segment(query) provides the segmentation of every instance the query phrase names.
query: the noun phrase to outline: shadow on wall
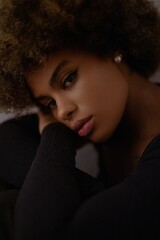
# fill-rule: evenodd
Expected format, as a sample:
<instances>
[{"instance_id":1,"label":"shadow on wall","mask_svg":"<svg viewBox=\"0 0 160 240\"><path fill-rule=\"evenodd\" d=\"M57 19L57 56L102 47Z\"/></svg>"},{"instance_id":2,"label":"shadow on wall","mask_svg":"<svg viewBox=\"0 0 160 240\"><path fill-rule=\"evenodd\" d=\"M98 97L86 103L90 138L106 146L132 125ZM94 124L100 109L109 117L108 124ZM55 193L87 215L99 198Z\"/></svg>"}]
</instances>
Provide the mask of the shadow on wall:
<instances>
[{"instance_id":1,"label":"shadow on wall","mask_svg":"<svg viewBox=\"0 0 160 240\"><path fill-rule=\"evenodd\" d=\"M160 83L160 68L154 75L151 79L151 81L158 83Z\"/></svg>"},{"instance_id":2,"label":"shadow on wall","mask_svg":"<svg viewBox=\"0 0 160 240\"><path fill-rule=\"evenodd\" d=\"M1 123L8 119L13 117L13 115L11 114L0 113L0 123Z\"/></svg>"}]
</instances>

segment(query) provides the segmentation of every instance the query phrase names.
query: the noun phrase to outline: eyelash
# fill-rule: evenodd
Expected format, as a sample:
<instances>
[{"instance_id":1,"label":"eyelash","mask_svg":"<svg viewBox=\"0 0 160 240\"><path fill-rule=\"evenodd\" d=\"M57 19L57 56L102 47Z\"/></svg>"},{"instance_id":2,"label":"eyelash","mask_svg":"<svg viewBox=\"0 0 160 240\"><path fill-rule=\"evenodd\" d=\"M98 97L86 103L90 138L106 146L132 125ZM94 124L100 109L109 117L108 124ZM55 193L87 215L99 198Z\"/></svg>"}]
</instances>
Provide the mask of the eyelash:
<instances>
[{"instance_id":1,"label":"eyelash","mask_svg":"<svg viewBox=\"0 0 160 240\"><path fill-rule=\"evenodd\" d=\"M76 70L72 72L67 75L64 79L62 83L62 85L63 89L64 89L68 88L71 84L75 82L77 78L77 70ZM69 85L66 86L66 83L69 82Z\"/></svg>"},{"instance_id":2,"label":"eyelash","mask_svg":"<svg viewBox=\"0 0 160 240\"><path fill-rule=\"evenodd\" d=\"M62 82L62 88L64 89L68 88L71 84L75 82L77 78L77 70L76 70L72 72L67 75ZM55 109L56 103L54 99L52 99L46 104L48 105L46 105L48 109L52 110L54 107ZM67 86L66 87L66 82L69 82L69 85ZM54 103L53 106L52 105L51 107L52 103Z\"/></svg>"},{"instance_id":3,"label":"eyelash","mask_svg":"<svg viewBox=\"0 0 160 240\"><path fill-rule=\"evenodd\" d=\"M55 100L53 99L49 101L47 105L47 108L51 110L55 108L56 104ZM54 104L53 105L53 106L50 105Z\"/></svg>"}]
</instances>

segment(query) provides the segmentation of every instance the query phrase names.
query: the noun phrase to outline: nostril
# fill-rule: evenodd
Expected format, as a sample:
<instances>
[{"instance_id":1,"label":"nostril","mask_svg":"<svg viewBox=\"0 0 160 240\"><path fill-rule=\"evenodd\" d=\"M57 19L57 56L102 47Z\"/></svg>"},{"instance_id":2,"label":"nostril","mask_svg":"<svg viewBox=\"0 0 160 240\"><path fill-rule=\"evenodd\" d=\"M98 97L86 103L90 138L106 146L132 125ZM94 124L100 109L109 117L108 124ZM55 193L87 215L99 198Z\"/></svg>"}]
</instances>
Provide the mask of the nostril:
<instances>
[{"instance_id":1,"label":"nostril","mask_svg":"<svg viewBox=\"0 0 160 240\"><path fill-rule=\"evenodd\" d=\"M72 111L68 112L66 115L67 119L71 118L72 115Z\"/></svg>"}]
</instances>

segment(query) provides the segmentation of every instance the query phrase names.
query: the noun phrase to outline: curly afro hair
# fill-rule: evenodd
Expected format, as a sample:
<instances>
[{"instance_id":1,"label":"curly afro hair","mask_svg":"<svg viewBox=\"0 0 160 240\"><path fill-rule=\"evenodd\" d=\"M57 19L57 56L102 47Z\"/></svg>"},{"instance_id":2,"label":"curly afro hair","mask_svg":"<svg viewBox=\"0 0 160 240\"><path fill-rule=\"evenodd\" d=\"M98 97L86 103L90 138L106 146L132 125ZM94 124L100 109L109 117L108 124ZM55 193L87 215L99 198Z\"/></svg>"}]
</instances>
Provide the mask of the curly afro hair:
<instances>
[{"instance_id":1,"label":"curly afro hair","mask_svg":"<svg viewBox=\"0 0 160 240\"><path fill-rule=\"evenodd\" d=\"M0 107L4 110L9 108L15 111L19 111L33 105L32 97L26 85L25 78L29 72L39 68L52 56L58 51L65 49L76 49L89 52L99 56L111 57L117 51L122 51L124 56L124 60L132 70L147 78L151 76L158 68L160 61L160 15L155 5L151 1L143 0L93 0L91 1L85 0L8 0L2 0L0 10L1 17L0 22Z\"/></svg>"}]
</instances>

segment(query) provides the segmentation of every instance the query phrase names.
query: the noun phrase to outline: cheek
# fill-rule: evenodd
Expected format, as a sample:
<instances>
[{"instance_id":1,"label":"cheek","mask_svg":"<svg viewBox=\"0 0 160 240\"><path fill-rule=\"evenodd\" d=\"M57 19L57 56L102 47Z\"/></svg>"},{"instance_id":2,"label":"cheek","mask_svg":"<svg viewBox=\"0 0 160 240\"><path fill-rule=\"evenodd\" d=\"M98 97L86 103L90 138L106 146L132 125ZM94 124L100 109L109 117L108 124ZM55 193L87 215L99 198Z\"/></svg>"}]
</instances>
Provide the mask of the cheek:
<instances>
[{"instance_id":1,"label":"cheek","mask_svg":"<svg viewBox=\"0 0 160 240\"><path fill-rule=\"evenodd\" d=\"M106 98L105 104L101 105L98 110L97 112L96 119L96 130L93 135L91 140L97 142L101 142L105 141L109 138L110 138L118 126L122 118L126 107L128 95L127 92L127 88L125 89L126 88L120 90L122 90L123 91L113 92L115 93L112 97L109 93L108 96Z\"/></svg>"},{"instance_id":2,"label":"cheek","mask_svg":"<svg viewBox=\"0 0 160 240\"><path fill-rule=\"evenodd\" d=\"M96 88L90 89L89 93L85 95L86 96L82 99L85 101L86 99L87 109L88 111L95 116L95 130L92 135L90 140L94 141L95 142L102 142L106 140L111 137L111 136L119 124L124 113L124 111L126 107L128 95L128 85L123 81L122 80L121 84L108 84L101 86L97 86L95 91L94 89Z\"/></svg>"},{"instance_id":3,"label":"cheek","mask_svg":"<svg viewBox=\"0 0 160 240\"><path fill-rule=\"evenodd\" d=\"M78 105L81 105L85 107L89 107L93 110L97 108L102 111L103 115L104 114L104 110L107 111L107 110L110 112L115 109L115 107L119 109L125 100L126 99L127 91L127 85L123 82L119 81L118 85L116 81L111 81L104 79L97 79L91 78L83 81L79 81L76 86L74 91L72 93L72 97L74 98Z\"/></svg>"},{"instance_id":4,"label":"cheek","mask_svg":"<svg viewBox=\"0 0 160 240\"><path fill-rule=\"evenodd\" d=\"M79 81L76 86L74 91L72 91L72 97L80 109L80 111L85 111L85 112L81 114L87 114L92 113L92 112L96 107L99 103L98 103L97 99L100 99L100 95L102 99L101 98L102 103L104 98L105 100L105 95L103 98L102 96L103 94L101 90L99 88L97 92L97 87L92 84L86 84L86 82L80 81Z\"/></svg>"}]
</instances>

